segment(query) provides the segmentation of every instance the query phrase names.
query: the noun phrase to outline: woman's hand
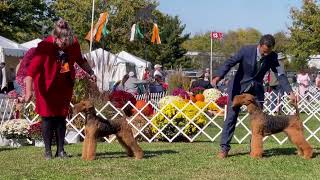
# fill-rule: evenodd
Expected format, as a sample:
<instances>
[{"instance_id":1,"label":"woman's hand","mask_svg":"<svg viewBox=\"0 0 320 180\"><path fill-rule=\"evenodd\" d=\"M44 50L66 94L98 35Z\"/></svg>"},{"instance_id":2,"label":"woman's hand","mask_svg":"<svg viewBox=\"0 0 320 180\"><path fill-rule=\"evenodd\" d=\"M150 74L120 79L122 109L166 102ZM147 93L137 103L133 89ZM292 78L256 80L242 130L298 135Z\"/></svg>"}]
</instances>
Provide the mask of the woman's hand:
<instances>
[{"instance_id":1,"label":"woman's hand","mask_svg":"<svg viewBox=\"0 0 320 180\"><path fill-rule=\"evenodd\" d=\"M26 91L24 98L24 102L26 103L30 102L30 101L32 97L32 92L30 91L31 92Z\"/></svg>"}]
</instances>

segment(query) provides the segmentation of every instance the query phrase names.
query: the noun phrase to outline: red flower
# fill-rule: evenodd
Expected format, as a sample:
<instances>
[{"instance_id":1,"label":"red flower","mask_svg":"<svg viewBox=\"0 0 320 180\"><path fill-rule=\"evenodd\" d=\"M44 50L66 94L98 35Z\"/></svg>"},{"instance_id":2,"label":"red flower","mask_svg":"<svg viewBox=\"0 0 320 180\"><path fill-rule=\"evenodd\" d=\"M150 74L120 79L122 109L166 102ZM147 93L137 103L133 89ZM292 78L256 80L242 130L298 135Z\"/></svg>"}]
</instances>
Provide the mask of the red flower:
<instances>
[{"instance_id":1,"label":"red flower","mask_svg":"<svg viewBox=\"0 0 320 180\"><path fill-rule=\"evenodd\" d=\"M125 104L129 101L134 105L128 105L123 109L125 114L128 116L130 116L132 115L132 111L133 107L136 103L136 100L134 96L130 93L123 91L113 91L109 96L109 98L112 104L117 108L123 108Z\"/></svg>"},{"instance_id":2,"label":"red flower","mask_svg":"<svg viewBox=\"0 0 320 180\"><path fill-rule=\"evenodd\" d=\"M221 107L225 107L223 106L227 105L228 101L228 96L222 96L218 98L215 102L215 103Z\"/></svg>"},{"instance_id":3,"label":"red flower","mask_svg":"<svg viewBox=\"0 0 320 180\"><path fill-rule=\"evenodd\" d=\"M189 95L184 89L180 88L174 88L172 94L172 95L177 96L179 96L183 98L188 99L190 98Z\"/></svg>"},{"instance_id":4,"label":"red flower","mask_svg":"<svg viewBox=\"0 0 320 180\"><path fill-rule=\"evenodd\" d=\"M166 90L167 90L169 86L168 83L162 83L163 88Z\"/></svg>"},{"instance_id":5,"label":"red flower","mask_svg":"<svg viewBox=\"0 0 320 180\"><path fill-rule=\"evenodd\" d=\"M40 139L42 138L41 127L42 121L38 121L38 122L31 124L29 129L28 132L30 138L33 139Z\"/></svg>"}]
</instances>

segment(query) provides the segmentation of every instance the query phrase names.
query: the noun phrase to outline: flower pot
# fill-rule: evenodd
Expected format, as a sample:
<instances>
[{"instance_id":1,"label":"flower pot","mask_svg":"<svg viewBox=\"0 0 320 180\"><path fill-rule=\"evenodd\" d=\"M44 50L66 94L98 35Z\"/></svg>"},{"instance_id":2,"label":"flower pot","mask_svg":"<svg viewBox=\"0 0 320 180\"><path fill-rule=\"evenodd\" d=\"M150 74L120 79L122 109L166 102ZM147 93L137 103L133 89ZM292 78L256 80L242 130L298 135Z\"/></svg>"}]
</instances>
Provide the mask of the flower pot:
<instances>
[{"instance_id":1,"label":"flower pot","mask_svg":"<svg viewBox=\"0 0 320 180\"><path fill-rule=\"evenodd\" d=\"M80 135L76 133L78 133L78 132L74 130L67 130L66 134L65 139L66 140L68 144L72 144L79 143L80 141Z\"/></svg>"},{"instance_id":2,"label":"flower pot","mask_svg":"<svg viewBox=\"0 0 320 180\"><path fill-rule=\"evenodd\" d=\"M41 139L38 140L37 138L35 141L34 139L34 143L35 147L44 147L45 145L44 146L44 141Z\"/></svg>"},{"instance_id":3,"label":"flower pot","mask_svg":"<svg viewBox=\"0 0 320 180\"><path fill-rule=\"evenodd\" d=\"M27 143L26 139L17 139L13 138L15 139L10 139L10 144L9 142L10 147L17 148L18 148L27 144Z\"/></svg>"},{"instance_id":4,"label":"flower pot","mask_svg":"<svg viewBox=\"0 0 320 180\"><path fill-rule=\"evenodd\" d=\"M10 142L10 140L6 139L4 136L0 135L0 146L8 146Z\"/></svg>"}]
</instances>

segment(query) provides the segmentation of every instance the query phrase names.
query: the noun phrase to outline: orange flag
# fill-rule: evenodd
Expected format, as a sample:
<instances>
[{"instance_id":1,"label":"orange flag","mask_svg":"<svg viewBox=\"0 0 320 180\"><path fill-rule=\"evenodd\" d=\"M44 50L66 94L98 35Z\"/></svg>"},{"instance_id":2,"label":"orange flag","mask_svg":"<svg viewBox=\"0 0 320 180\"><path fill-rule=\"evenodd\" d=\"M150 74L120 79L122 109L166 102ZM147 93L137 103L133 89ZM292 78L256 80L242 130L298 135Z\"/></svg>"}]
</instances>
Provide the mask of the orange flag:
<instances>
[{"instance_id":1,"label":"orange flag","mask_svg":"<svg viewBox=\"0 0 320 180\"><path fill-rule=\"evenodd\" d=\"M90 36L91 38L91 31L92 31L93 31L92 36L92 40L94 39L98 42L99 42L102 36L101 34L102 34L103 27L107 20L108 14L107 12L103 12L105 13L101 13L98 21L95 25L93 29L88 32L85 38L85 39L89 41L91 40Z\"/></svg>"},{"instance_id":2,"label":"orange flag","mask_svg":"<svg viewBox=\"0 0 320 180\"><path fill-rule=\"evenodd\" d=\"M158 25L154 23L153 27L153 31L151 41L154 45L154 43L161 44L161 40L159 34L159 30Z\"/></svg>"}]
</instances>

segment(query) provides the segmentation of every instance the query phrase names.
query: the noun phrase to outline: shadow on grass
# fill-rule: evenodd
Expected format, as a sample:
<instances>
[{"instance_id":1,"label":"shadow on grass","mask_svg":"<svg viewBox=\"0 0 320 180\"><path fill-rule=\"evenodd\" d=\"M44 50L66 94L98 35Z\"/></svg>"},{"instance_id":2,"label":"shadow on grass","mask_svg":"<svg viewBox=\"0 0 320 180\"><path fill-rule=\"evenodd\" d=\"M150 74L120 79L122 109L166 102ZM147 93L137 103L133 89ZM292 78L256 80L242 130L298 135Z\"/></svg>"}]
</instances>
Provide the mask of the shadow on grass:
<instances>
[{"instance_id":1,"label":"shadow on grass","mask_svg":"<svg viewBox=\"0 0 320 180\"><path fill-rule=\"evenodd\" d=\"M292 147L293 148L276 148L268 149L264 151L263 157L269 157L282 155L286 155L290 156L293 155L297 155L297 149Z\"/></svg>"},{"instance_id":2,"label":"shadow on grass","mask_svg":"<svg viewBox=\"0 0 320 180\"><path fill-rule=\"evenodd\" d=\"M268 149L264 150L263 157L268 158L268 157L281 156L286 156L297 155L297 149L293 147L291 148L276 148ZM247 155L248 157L250 153L249 151L247 152L243 152L231 154L230 153L229 157L236 156L242 156ZM320 148L314 148L313 158L314 158L320 155Z\"/></svg>"},{"instance_id":3,"label":"shadow on grass","mask_svg":"<svg viewBox=\"0 0 320 180\"><path fill-rule=\"evenodd\" d=\"M113 158L128 158L127 154L124 152L119 151L115 152L110 152L96 153L96 159ZM146 159L162 155L167 154L174 154L178 153L177 151L169 150L161 150L157 151L144 151L144 158ZM75 156L81 157L81 154L78 154L73 157L77 157Z\"/></svg>"},{"instance_id":4,"label":"shadow on grass","mask_svg":"<svg viewBox=\"0 0 320 180\"><path fill-rule=\"evenodd\" d=\"M0 152L3 151L14 150L18 148L6 147L0 147Z\"/></svg>"}]
</instances>

